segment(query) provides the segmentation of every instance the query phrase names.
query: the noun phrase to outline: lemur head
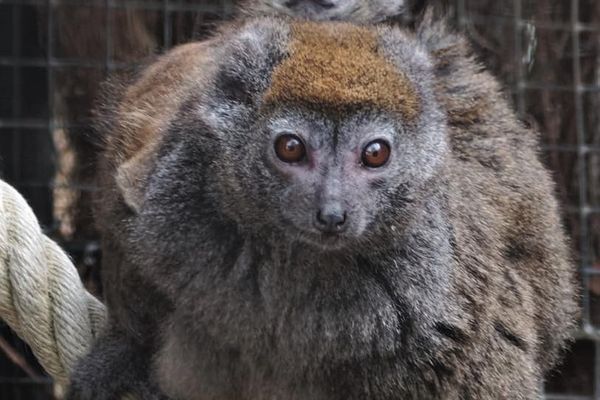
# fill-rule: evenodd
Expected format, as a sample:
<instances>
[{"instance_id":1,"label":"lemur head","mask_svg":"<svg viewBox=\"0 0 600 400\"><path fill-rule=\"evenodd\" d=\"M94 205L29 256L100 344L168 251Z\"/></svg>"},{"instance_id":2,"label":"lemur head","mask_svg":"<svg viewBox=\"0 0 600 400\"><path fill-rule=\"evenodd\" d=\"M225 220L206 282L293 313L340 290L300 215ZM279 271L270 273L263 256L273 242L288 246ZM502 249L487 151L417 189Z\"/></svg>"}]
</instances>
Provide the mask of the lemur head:
<instances>
[{"instance_id":1,"label":"lemur head","mask_svg":"<svg viewBox=\"0 0 600 400\"><path fill-rule=\"evenodd\" d=\"M443 117L438 109L429 86L432 80L428 57L415 40L403 32L386 28L365 28L339 23L274 23L259 20L248 24L226 45L214 78L214 87L206 90L198 108L198 115L219 138L221 156L214 159L214 173L221 176L220 183L225 183L222 195L228 212L243 224L265 225L312 243L336 247L365 237L380 224L393 224L399 210L437 171L447 150Z\"/></svg>"},{"instance_id":2,"label":"lemur head","mask_svg":"<svg viewBox=\"0 0 600 400\"><path fill-rule=\"evenodd\" d=\"M439 110L430 86L433 80L429 58L415 38L399 29L360 27L342 23L291 22L269 18L251 21L234 33L226 35L213 46L210 76L193 87L164 139L171 147L162 150L144 197L150 201L140 205L142 210L157 200L156 210L163 216L168 208L180 211L198 209L198 199L209 195L218 210L238 225L241 230L272 232L288 236L288 242L298 240L325 248L342 248L373 239L372 233L393 226L401 226L401 213L423 190L441 167L447 150L444 114ZM194 218L190 217L181 223L192 224ZM188 194L173 195L183 190Z\"/></svg>"},{"instance_id":3,"label":"lemur head","mask_svg":"<svg viewBox=\"0 0 600 400\"><path fill-rule=\"evenodd\" d=\"M286 15L294 17L320 21L331 20L350 21L364 23L378 22L406 13L407 0L246 0L241 8L249 15Z\"/></svg>"}]
</instances>

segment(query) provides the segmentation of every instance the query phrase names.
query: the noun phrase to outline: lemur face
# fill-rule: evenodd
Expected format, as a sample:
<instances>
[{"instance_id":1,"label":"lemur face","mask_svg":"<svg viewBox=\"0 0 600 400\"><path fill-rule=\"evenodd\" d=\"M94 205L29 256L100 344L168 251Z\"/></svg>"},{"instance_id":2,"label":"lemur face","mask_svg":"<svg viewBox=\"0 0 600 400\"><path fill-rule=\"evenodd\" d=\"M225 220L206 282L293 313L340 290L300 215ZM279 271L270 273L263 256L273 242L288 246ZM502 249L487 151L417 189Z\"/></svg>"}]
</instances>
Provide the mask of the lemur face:
<instances>
[{"instance_id":1,"label":"lemur face","mask_svg":"<svg viewBox=\"0 0 600 400\"><path fill-rule=\"evenodd\" d=\"M443 120L426 86L427 61L416 57L416 44L404 36L396 38L402 45L393 47L412 51L411 59L397 60L398 54L385 52L385 44L379 41L377 30L341 24L294 23L288 31L243 31L231 47L231 53L214 79L219 95L200 107L200 114L223 142L223 170L219 168L219 157L215 160L217 179L223 181L231 211L242 224L256 224L275 228L303 241L327 248L339 248L361 240L368 241L370 232L377 230L379 224L392 224L403 201L407 201L434 173L444 156L446 147ZM253 211L245 214L243 205L254 200ZM406 61L417 62L416 66L402 66ZM278 35L269 39L262 35ZM422 72L424 80L416 79Z\"/></svg>"}]
</instances>

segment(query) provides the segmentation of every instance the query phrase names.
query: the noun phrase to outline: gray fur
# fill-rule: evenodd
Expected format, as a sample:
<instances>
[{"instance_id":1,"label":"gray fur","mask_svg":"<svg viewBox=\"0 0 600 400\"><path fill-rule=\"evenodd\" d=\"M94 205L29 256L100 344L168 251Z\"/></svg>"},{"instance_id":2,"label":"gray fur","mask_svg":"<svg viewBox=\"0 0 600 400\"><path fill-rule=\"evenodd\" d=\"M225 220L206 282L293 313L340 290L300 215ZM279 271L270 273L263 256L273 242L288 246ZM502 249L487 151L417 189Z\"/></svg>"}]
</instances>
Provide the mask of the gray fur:
<instances>
[{"instance_id":1,"label":"gray fur","mask_svg":"<svg viewBox=\"0 0 600 400\"><path fill-rule=\"evenodd\" d=\"M241 9L244 14L251 16L263 16L267 15L282 16L286 15L296 18L301 18L324 21L329 20L348 20L360 23L374 23L398 17L407 14L409 7L409 1L405 0L244 0Z\"/></svg>"},{"instance_id":2,"label":"gray fur","mask_svg":"<svg viewBox=\"0 0 600 400\"><path fill-rule=\"evenodd\" d=\"M146 172L132 193L141 193L137 211L128 208L114 178L119 165L108 153L99 178L107 187L97 209L106 244L113 247L106 273L111 324L106 340L99 341L74 375L71 399L113 399L125 387L149 399L147 387L158 384L170 398L185 400L523 399L539 398L543 374L553 365L573 330L576 308L573 271L548 174L537 159L537 134L523 127L505 100L495 80L474 61L464 39L425 19L416 36L395 28L375 27L385 57L410 78L421 99L422 112L414 123L372 106L342 115L292 104L267 107L260 101L270 82L271 71L288 53L289 22L269 18L250 21L234 33L226 33L210 48L211 73L183 91L179 112L170 119L151 158L143 164ZM319 153L322 169L310 173L278 164L272 153L272 139L279 131L300 132ZM342 202L349 211L351 227L342 236L323 238L311 229L310 221L324 193ZM392 159L382 170L366 172L343 161L359 143L373 137L386 137L392 144ZM128 374L121 378L120 362L131 359Z\"/></svg>"}]
</instances>

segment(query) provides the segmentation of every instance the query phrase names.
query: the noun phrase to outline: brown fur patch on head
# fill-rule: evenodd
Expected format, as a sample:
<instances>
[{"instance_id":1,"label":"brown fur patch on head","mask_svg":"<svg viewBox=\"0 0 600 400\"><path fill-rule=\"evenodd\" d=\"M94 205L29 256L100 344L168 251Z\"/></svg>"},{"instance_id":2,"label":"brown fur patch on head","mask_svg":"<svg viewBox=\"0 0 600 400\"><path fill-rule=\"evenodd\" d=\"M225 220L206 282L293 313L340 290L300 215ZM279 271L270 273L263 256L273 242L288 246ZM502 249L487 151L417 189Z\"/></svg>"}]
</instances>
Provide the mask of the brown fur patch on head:
<instances>
[{"instance_id":1,"label":"brown fur patch on head","mask_svg":"<svg viewBox=\"0 0 600 400\"><path fill-rule=\"evenodd\" d=\"M292 24L292 39L289 56L273 70L271 86L265 95L265 103L270 104L292 102L328 108L334 111L342 111L358 107L370 106L384 109L398 113L408 120L414 120L420 109L419 100L413 86L406 76L378 52L378 45L375 31L366 27L360 27L347 24L322 24L311 22L301 22Z\"/></svg>"}]
</instances>

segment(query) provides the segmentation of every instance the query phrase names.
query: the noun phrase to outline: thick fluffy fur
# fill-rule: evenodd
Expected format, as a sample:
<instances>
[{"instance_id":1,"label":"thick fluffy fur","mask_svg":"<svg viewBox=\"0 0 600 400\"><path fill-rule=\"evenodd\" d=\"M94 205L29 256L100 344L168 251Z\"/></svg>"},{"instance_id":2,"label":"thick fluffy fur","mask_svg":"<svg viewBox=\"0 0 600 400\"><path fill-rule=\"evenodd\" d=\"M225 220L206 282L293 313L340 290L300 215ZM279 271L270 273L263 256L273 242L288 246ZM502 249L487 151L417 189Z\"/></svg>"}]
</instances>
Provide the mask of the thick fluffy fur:
<instances>
[{"instance_id":1,"label":"thick fluffy fur","mask_svg":"<svg viewBox=\"0 0 600 400\"><path fill-rule=\"evenodd\" d=\"M328 108L337 108L341 113L347 108L372 106L399 113L408 120L414 119L419 111L419 104L411 84L395 66L378 53L377 37L369 29L352 26L334 25L336 31L334 36L330 32L331 27L313 23L296 23L293 28L293 41L290 45L289 55L273 72L268 92L264 96L265 102L274 104L289 103L317 103ZM331 63L333 57L337 62Z\"/></svg>"},{"instance_id":2,"label":"thick fluffy fur","mask_svg":"<svg viewBox=\"0 0 600 400\"><path fill-rule=\"evenodd\" d=\"M240 9L243 14L253 17L260 16L290 16L296 18L302 18L310 20L348 20L360 23L375 23L398 18L412 11L417 9L419 1L415 0L242 0Z\"/></svg>"},{"instance_id":3,"label":"thick fluffy fur","mask_svg":"<svg viewBox=\"0 0 600 400\"><path fill-rule=\"evenodd\" d=\"M75 372L70 399L112 399L127 389L147 398L164 396L151 389L157 382L166 395L181 400L274 399L304 400L335 399L538 399L543 374L555 361L572 330L576 310L573 271L559 219L551 180L537 158L537 135L520 124L493 78L476 63L463 39L426 20L416 35L389 26L366 29L378 45L374 51L407 80L415 103L394 109L376 97L348 108L335 106L354 97L312 98L313 102L266 102L275 69L287 62L295 62L293 49L302 25L275 19L258 19L209 42L184 46L159 59L128 88L120 102L106 116L108 138L99 177L104 189L96 211L110 257L104 267L111 324L104 340L100 340ZM290 131L306 134L322 167L308 172L278 163L269 150L274 133ZM335 197L349 210L349 230L335 239L318 236L305 223L317 203ZM371 135L382 135L391 142L393 157L382 171L363 171L343 158ZM342 37L359 29L343 24L323 24L322 33L344 47ZM348 61L331 57L327 72ZM401 110L413 108L415 118L408 118ZM340 81L341 86L355 84L357 80Z\"/></svg>"}]
</instances>

